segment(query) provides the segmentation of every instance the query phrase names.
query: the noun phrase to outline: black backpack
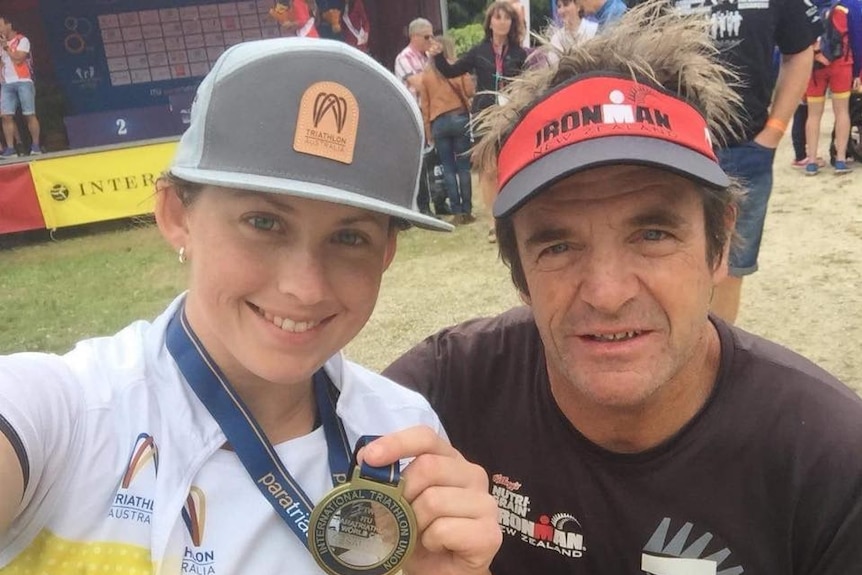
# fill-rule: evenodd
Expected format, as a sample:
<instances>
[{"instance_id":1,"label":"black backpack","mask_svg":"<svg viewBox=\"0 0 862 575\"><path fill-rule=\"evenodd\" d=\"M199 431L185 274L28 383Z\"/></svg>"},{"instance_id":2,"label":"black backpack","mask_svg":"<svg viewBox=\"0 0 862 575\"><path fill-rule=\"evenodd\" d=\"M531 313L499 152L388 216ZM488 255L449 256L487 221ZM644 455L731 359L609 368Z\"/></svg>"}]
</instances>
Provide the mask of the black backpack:
<instances>
[{"instance_id":1,"label":"black backpack","mask_svg":"<svg viewBox=\"0 0 862 575\"><path fill-rule=\"evenodd\" d=\"M820 51L822 56L830 63L844 56L844 38L845 34L841 33L835 26L833 20L834 11L839 5L841 0L832 0L829 5L820 9L820 17L823 30L820 36Z\"/></svg>"}]
</instances>

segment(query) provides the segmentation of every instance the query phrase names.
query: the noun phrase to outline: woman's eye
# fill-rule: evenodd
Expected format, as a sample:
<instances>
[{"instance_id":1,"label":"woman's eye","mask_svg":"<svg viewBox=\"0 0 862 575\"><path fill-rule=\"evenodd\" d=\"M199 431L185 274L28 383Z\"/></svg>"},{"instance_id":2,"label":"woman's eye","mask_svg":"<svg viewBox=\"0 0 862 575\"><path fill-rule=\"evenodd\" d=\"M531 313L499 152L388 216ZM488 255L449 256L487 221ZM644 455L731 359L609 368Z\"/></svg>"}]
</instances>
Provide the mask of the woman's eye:
<instances>
[{"instance_id":1,"label":"woman's eye","mask_svg":"<svg viewBox=\"0 0 862 575\"><path fill-rule=\"evenodd\" d=\"M278 222L276 218L262 215L255 215L247 218L247 222L256 229L264 231L272 231L278 227Z\"/></svg>"},{"instance_id":2,"label":"woman's eye","mask_svg":"<svg viewBox=\"0 0 862 575\"><path fill-rule=\"evenodd\" d=\"M337 243L354 246L360 245L366 242L365 238L357 232L352 230L340 230L335 235L335 240Z\"/></svg>"}]
</instances>

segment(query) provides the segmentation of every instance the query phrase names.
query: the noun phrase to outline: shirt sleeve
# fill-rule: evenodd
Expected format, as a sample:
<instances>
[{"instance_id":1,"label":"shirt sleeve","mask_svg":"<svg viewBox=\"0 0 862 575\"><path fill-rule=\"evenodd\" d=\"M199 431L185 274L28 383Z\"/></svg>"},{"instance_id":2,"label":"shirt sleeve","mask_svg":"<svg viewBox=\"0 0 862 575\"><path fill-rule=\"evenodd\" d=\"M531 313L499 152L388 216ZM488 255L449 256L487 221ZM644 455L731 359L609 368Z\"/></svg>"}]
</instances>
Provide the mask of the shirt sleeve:
<instances>
[{"instance_id":1,"label":"shirt sleeve","mask_svg":"<svg viewBox=\"0 0 862 575\"><path fill-rule=\"evenodd\" d=\"M454 78L473 71L475 67L475 60L478 45L472 48L458 60L451 64L446 59L444 53L437 54L434 58L434 63L443 76L447 78Z\"/></svg>"},{"instance_id":2,"label":"shirt sleeve","mask_svg":"<svg viewBox=\"0 0 862 575\"><path fill-rule=\"evenodd\" d=\"M784 0L778 7L778 20L776 24L776 30L775 41L781 53L787 55L796 54L804 50L814 43L822 28L817 7L805 0Z\"/></svg>"},{"instance_id":3,"label":"shirt sleeve","mask_svg":"<svg viewBox=\"0 0 862 575\"><path fill-rule=\"evenodd\" d=\"M20 40L17 47L16 51L28 53L29 54L31 48L29 39L25 37Z\"/></svg>"},{"instance_id":4,"label":"shirt sleeve","mask_svg":"<svg viewBox=\"0 0 862 575\"><path fill-rule=\"evenodd\" d=\"M60 357L44 354L17 354L0 358L0 417L5 423L3 432L12 442L26 476L25 492L19 511L20 516L30 505L38 505L51 490L52 485L67 467L68 463L74 455L74 443L76 435L76 424L83 410L83 398L78 385Z\"/></svg>"},{"instance_id":5,"label":"shirt sleeve","mask_svg":"<svg viewBox=\"0 0 862 575\"><path fill-rule=\"evenodd\" d=\"M403 56L399 55L395 60L394 69L395 74L403 83L407 78L412 72L405 64Z\"/></svg>"}]
</instances>

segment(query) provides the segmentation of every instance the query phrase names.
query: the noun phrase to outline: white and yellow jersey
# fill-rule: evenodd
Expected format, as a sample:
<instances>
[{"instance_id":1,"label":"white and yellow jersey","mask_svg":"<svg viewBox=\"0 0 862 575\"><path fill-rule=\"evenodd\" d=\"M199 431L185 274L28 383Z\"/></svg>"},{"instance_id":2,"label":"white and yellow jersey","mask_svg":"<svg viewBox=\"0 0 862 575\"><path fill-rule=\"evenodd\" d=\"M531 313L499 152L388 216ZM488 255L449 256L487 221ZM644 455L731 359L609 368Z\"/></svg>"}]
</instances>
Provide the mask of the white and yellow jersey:
<instances>
[{"instance_id":1,"label":"white and yellow jersey","mask_svg":"<svg viewBox=\"0 0 862 575\"><path fill-rule=\"evenodd\" d=\"M303 545L264 499L233 451L219 449L227 442L221 429L185 382L164 343L166 325L182 301L179 297L153 323L136 322L112 337L86 340L65 356L29 353L0 357L0 414L14 431L26 456L28 481L18 517L7 534L0 537L0 572L4 575L32 574L73 575L86 573L159 574L322 574ZM437 417L421 396L336 355L324 367L341 394L336 408L352 446L361 435L382 434L422 423L444 433ZM322 426L309 434L274 446L282 460L308 496L316 502L332 487Z\"/></svg>"}]
</instances>

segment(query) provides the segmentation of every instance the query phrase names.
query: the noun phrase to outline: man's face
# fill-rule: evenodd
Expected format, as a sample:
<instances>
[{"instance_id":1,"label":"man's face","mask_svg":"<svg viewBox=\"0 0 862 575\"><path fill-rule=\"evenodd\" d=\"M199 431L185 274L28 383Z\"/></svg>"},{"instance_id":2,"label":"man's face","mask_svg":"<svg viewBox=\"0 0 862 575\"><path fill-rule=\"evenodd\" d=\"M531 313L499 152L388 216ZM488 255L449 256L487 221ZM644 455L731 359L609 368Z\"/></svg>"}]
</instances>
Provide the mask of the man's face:
<instances>
[{"instance_id":1,"label":"man's face","mask_svg":"<svg viewBox=\"0 0 862 575\"><path fill-rule=\"evenodd\" d=\"M638 409L672 381L683 385L700 371L709 328L708 313L713 286L726 276L726 259L714 270L708 263L702 198L695 183L669 172L644 166L606 166L579 173L557 183L527 203L513 217L518 249L529 291L529 302L545 347L547 366L554 387L564 386L585 405L608 408Z\"/></svg>"},{"instance_id":2,"label":"man's face","mask_svg":"<svg viewBox=\"0 0 862 575\"><path fill-rule=\"evenodd\" d=\"M431 48L433 37L433 30L430 28L421 28L411 38L411 42L418 50L425 52Z\"/></svg>"}]
</instances>

